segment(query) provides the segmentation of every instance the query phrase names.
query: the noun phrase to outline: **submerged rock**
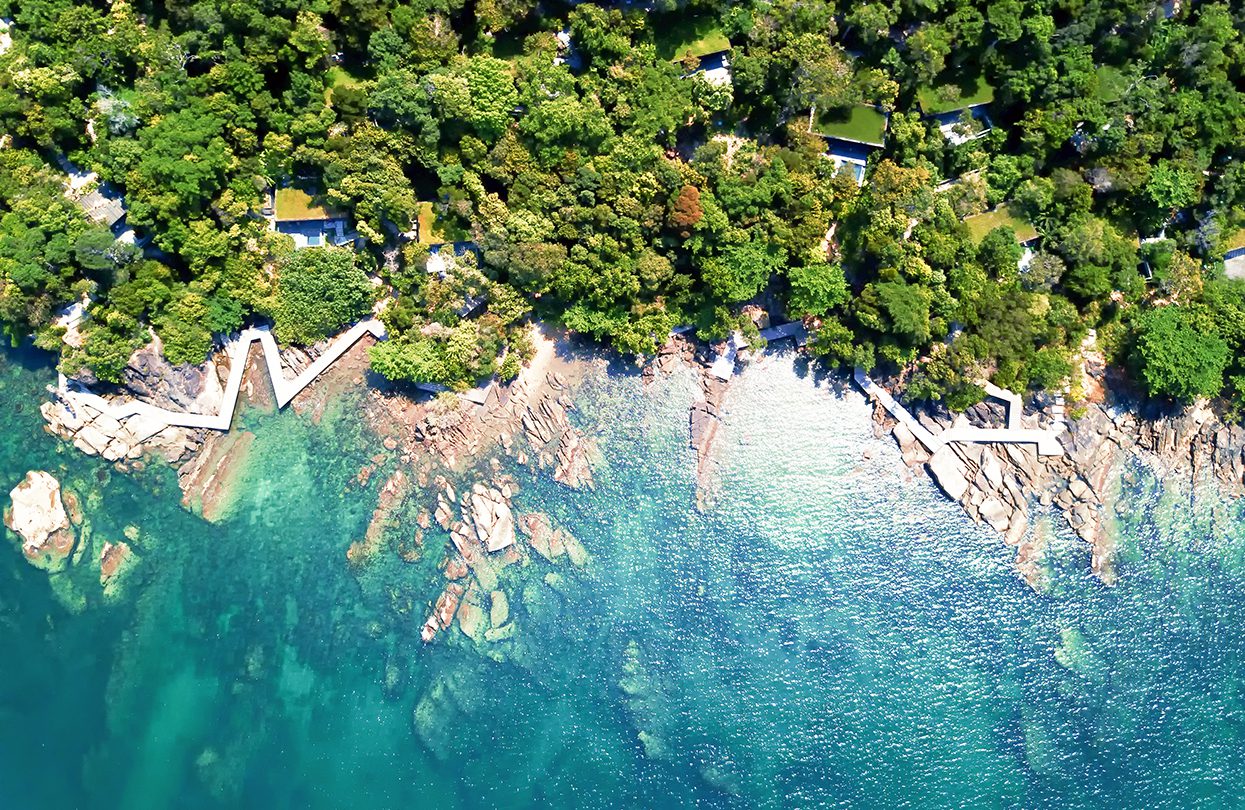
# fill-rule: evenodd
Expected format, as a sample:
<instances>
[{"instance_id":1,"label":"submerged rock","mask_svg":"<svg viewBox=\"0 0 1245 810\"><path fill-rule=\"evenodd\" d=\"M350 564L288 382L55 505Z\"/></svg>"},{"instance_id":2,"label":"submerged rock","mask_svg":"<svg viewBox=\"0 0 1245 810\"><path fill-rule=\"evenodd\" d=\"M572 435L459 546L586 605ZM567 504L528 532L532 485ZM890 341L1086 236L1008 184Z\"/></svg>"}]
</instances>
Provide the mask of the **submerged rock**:
<instances>
[{"instance_id":1,"label":"submerged rock","mask_svg":"<svg viewBox=\"0 0 1245 810\"><path fill-rule=\"evenodd\" d=\"M104 589L105 596L114 597L124 579L125 574L131 567L135 557L129 545L124 542L113 543L105 542L101 551L100 560L100 582Z\"/></svg>"},{"instance_id":2,"label":"submerged rock","mask_svg":"<svg viewBox=\"0 0 1245 810\"><path fill-rule=\"evenodd\" d=\"M440 630L449 628L454 618L461 598L464 593L464 587L456 582L449 582L435 604L432 612L428 617L421 630L421 638L426 643L431 641Z\"/></svg>"},{"instance_id":3,"label":"submerged rock","mask_svg":"<svg viewBox=\"0 0 1245 810\"><path fill-rule=\"evenodd\" d=\"M551 545L553 530L548 517L542 513L530 513L520 517L519 522L520 528L527 537L533 549L547 560L552 562L556 557Z\"/></svg>"},{"instance_id":4,"label":"submerged rock","mask_svg":"<svg viewBox=\"0 0 1245 810\"><path fill-rule=\"evenodd\" d=\"M445 575L448 580L456 580L461 579L467 576L469 572L469 568L461 556L451 553L446 558L444 567Z\"/></svg>"},{"instance_id":5,"label":"submerged rock","mask_svg":"<svg viewBox=\"0 0 1245 810\"><path fill-rule=\"evenodd\" d=\"M586 564L588 560L588 553L581 543L568 531L564 529L561 529L556 533L560 538L562 546L572 562L576 566L582 566Z\"/></svg>"},{"instance_id":6,"label":"submerged rock","mask_svg":"<svg viewBox=\"0 0 1245 810\"><path fill-rule=\"evenodd\" d=\"M1079 629L1072 627L1065 627L1060 630L1060 642L1053 654L1057 662L1065 668L1091 680L1100 681L1103 677L1103 665L1096 655Z\"/></svg>"},{"instance_id":7,"label":"submerged rock","mask_svg":"<svg viewBox=\"0 0 1245 810\"><path fill-rule=\"evenodd\" d=\"M494 627L498 627L506 623L509 617L509 606L508 599L503 591L496 590L491 593L490 621Z\"/></svg>"},{"instance_id":8,"label":"submerged rock","mask_svg":"<svg viewBox=\"0 0 1245 810\"><path fill-rule=\"evenodd\" d=\"M10 492L11 508L5 512L5 525L19 535L23 542L23 552L28 560L41 567L57 567L72 553L75 538L61 495L60 482L49 473L42 471L29 471L23 481Z\"/></svg>"},{"instance_id":9,"label":"submerged rock","mask_svg":"<svg viewBox=\"0 0 1245 810\"><path fill-rule=\"evenodd\" d=\"M471 582L461 600L456 614L460 630L467 636L476 641L483 639L489 619L484 610L482 603L484 598L484 594L476 582Z\"/></svg>"},{"instance_id":10,"label":"submerged rock","mask_svg":"<svg viewBox=\"0 0 1245 810\"><path fill-rule=\"evenodd\" d=\"M412 726L418 738L433 755L442 760L447 756L449 743L454 732L456 719L460 712L443 680L437 680L427 691L417 703L412 713Z\"/></svg>"},{"instance_id":11,"label":"submerged rock","mask_svg":"<svg viewBox=\"0 0 1245 810\"><path fill-rule=\"evenodd\" d=\"M489 629L485 634L485 640L490 643L505 640L510 638L514 635L515 629L515 624L511 622L504 625Z\"/></svg>"}]
</instances>

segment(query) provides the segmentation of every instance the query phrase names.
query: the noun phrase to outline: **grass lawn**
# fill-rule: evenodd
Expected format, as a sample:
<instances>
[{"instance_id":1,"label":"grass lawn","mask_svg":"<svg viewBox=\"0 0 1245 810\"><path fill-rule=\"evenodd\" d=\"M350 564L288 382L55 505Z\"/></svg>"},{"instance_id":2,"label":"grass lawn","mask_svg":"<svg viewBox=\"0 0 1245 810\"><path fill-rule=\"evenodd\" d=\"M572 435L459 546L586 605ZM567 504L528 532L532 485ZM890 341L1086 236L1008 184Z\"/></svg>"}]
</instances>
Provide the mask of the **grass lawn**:
<instances>
[{"instance_id":1,"label":"grass lawn","mask_svg":"<svg viewBox=\"0 0 1245 810\"><path fill-rule=\"evenodd\" d=\"M325 89L325 97L326 103L330 102L333 90L340 88L356 88L364 81L366 77L352 73L341 65L332 65L327 72L328 83Z\"/></svg>"},{"instance_id":2,"label":"grass lawn","mask_svg":"<svg viewBox=\"0 0 1245 810\"><path fill-rule=\"evenodd\" d=\"M523 55L527 38L543 30L537 17L530 17L512 27L493 33L491 53L494 57L508 61L513 60Z\"/></svg>"},{"instance_id":3,"label":"grass lawn","mask_svg":"<svg viewBox=\"0 0 1245 810\"><path fill-rule=\"evenodd\" d=\"M347 69L340 65L334 65L329 68L327 72L330 89L341 87L354 87L359 85L365 78L352 74Z\"/></svg>"},{"instance_id":4,"label":"grass lawn","mask_svg":"<svg viewBox=\"0 0 1245 810\"><path fill-rule=\"evenodd\" d=\"M723 32L717 19L710 15L674 14L661 15L654 20L655 44L658 57L668 61L681 60L689 55L699 57L729 49L732 45Z\"/></svg>"},{"instance_id":5,"label":"grass lawn","mask_svg":"<svg viewBox=\"0 0 1245 810\"><path fill-rule=\"evenodd\" d=\"M509 61L523 55L526 35L507 31L502 32L494 35L492 46L492 55L496 58Z\"/></svg>"},{"instance_id":6,"label":"grass lawn","mask_svg":"<svg viewBox=\"0 0 1245 810\"><path fill-rule=\"evenodd\" d=\"M470 233L465 229L445 220L438 216L436 204L432 202L420 202L417 214L418 232L418 241L425 245L432 245L470 241Z\"/></svg>"},{"instance_id":7,"label":"grass lawn","mask_svg":"<svg viewBox=\"0 0 1245 810\"><path fill-rule=\"evenodd\" d=\"M964 220L969 229L971 238L975 244L980 244L987 234L995 228L1003 226L1009 226L1015 231L1018 241L1023 243L1035 238L1039 235L1034 226L1013 213L1009 206L1004 204L991 211L969 217Z\"/></svg>"},{"instance_id":8,"label":"grass lawn","mask_svg":"<svg viewBox=\"0 0 1245 810\"><path fill-rule=\"evenodd\" d=\"M1128 80L1119 69L1111 66L1102 66L1096 69L1097 83L1095 95L1103 103L1113 103L1121 100L1129 85Z\"/></svg>"},{"instance_id":9,"label":"grass lawn","mask_svg":"<svg viewBox=\"0 0 1245 810\"><path fill-rule=\"evenodd\" d=\"M812 123L812 130L816 133L827 136L874 145L882 146L887 126L887 117L876 108L865 105L857 105L850 108L818 112Z\"/></svg>"},{"instance_id":10,"label":"grass lawn","mask_svg":"<svg viewBox=\"0 0 1245 810\"><path fill-rule=\"evenodd\" d=\"M333 213L323 206L315 203L311 195L300 189L294 188L285 188L276 190L275 209L275 216L278 221L289 221L323 219L333 217Z\"/></svg>"},{"instance_id":11,"label":"grass lawn","mask_svg":"<svg viewBox=\"0 0 1245 810\"><path fill-rule=\"evenodd\" d=\"M426 245L439 244L446 241L445 237L440 228L433 202L420 202L417 218L418 224L418 238L420 243Z\"/></svg>"},{"instance_id":12,"label":"grass lawn","mask_svg":"<svg viewBox=\"0 0 1245 810\"><path fill-rule=\"evenodd\" d=\"M1224 244L1224 252L1228 252L1240 249L1245 247L1245 228L1242 228L1229 236Z\"/></svg>"},{"instance_id":13,"label":"grass lawn","mask_svg":"<svg viewBox=\"0 0 1245 810\"><path fill-rule=\"evenodd\" d=\"M946 81L934 86L923 87L918 92L918 102L922 112L927 115L939 115L964 109L973 106L992 102L994 98L994 87L978 74L973 74Z\"/></svg>"}]
</instances>

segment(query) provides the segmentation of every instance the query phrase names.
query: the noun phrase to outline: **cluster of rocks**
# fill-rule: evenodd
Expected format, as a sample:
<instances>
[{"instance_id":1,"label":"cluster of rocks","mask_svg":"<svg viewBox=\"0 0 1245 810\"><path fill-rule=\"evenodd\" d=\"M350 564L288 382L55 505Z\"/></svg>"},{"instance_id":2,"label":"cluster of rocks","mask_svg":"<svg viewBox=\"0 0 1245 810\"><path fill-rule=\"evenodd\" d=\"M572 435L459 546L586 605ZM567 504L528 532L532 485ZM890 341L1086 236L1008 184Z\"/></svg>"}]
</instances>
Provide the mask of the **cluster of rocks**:
<instances>
[{"instance_id":1,"label":"cluster of rocks","mask_svg":"<svg viewBox=\"0 0 1245 810\"><path fill-rule=\"evenodd\" d=\"M24 478L10 493L10 500L4 511L4 525L18 536L23 557L32 566L48 573L53 596L67 609L75 613L88 605L87 595L80 588L84 578L72 574L84 560L91 559L90 552L101 543L93 534L91 523L83 513L79 497L70 489L66 488L51 473L36 470L28 472ZM103 598L113 601L120 595L128 572L137 559L129 543L102 541L97 560L99 568L98 576ZM131 541L138 539L138 529L132 525L125 528L126 538Z\"/></svg>"},{"instance_id":2,"label":"cluster of rocks","mask_svg":"<svg viewBox=\"0 0 1245 810\"><path fill-rule=\"evenodd\" d=\"M568 413L574 406L566 391L566 382L558 373L551 373L546 382L558 395L542 397L534 406L527 407L522 413L520 423L534 452L537 466L542 469L553 467L553 479L572 488L594 487L589 454L590 444L569 421ZM505 448L509 436L505 435L502 441Z\"/></svg>"},{"instance_id":3,"label":"cluster of rocks","mask_svg":"<svg viewBox=\"0 0 1245 810\"><path fill-rule=\"evenodd\" d=\"M515 542L515 527L513 515L510 508L511 487L510 483L502 483L500 488L487 488L477 482L467 498L470 506L469 514L464 503L463 514L468 526L474 531L479 542L483 544L488 552L493 553L507 548Z\"/></svg>"},{"instance_id":4,"label":"cluster of rocks","mask_svg":"<svg viewBox=\"0 0 1245 810\"><path fill-rule=\"evenodd\" d=\"M152 341L131 356L121 376L121 381L115 392L139 399L153 406L177 412L212 414L218 412L223 401L225 384L229 371L229 361L226 352L220 352L200 365L173 366L164 357L160 340L153 335Z\"/></svg>"},{"instance_id":5,"label":"cluster of rocks","mask_svg":"<svg viewBox=\"0 0 1245 810\"><path fill-rule=\"evenodd\" d=\"M874 418L892 434L907 464L924 467L944 492L978 522L991 526L1017 549L1017 567L1035 589L1043 586L1042 559L1047 538L1034 529L1032 509L1053 507L1060 512L1073 532L1090 546L1091 572L1107 585L1117 580L1113 562L1116 540L1107 526L1117 481L1123 472L1123 461L1133 455L1166 478L1188 475L1190 481L1198 481L1204 473L1212 474L1230 494L1245 494L1245 428L1224 425L1206 405L1166 410L1154 403L1139 409L1132 403L1089 403L1082 406L1061 435L1063 456L1042 457L1029 445L948 444L931 456L906 427L895 422L879 407ZM950 426L951 420L944 415L921 412L918 417L934 434ZM1037 415L1024 417L1027 428L1049 420Z\"/></svg>"},{"instance_id":6,"label":"cluster of rocks","mask_svg":"<svg viewBox=\"0 0 1245 810\"><path fill-rule=\"evenodd\" d=\"M1168 472L1188 471L1192 477L1209 470L1229 494L1239 497L1245 493L1245 427L1225 424L1206 406L1187 409L1175 414L1143 413L1141 419L1130 418L1128 413L1113 422L1113 432L1132 437L1138 447L1164 464Z\"/></svg>"},{"instance_id":7,"label":"cluster of rocks","mask_svg":"<svg viewBox=\"0 0 1245 810\"><path fill-rule=\"evenodd\" d=\"M992 428L1006 427L1006 406L999 402L989 400L985 400L970 407L963 412L967 423L975 427Z\"/></svg>"},{"instance_id":8,"label":"cluster of rocks","mask_svg":"<svg viewBox=\"0 0 1245 810\"><path fill-rule=\"evenodd\" d=\"M374 390L366 414L370 424L385 438L385 449L397 450L403 464L419 459L436 460L451 471L478 457L492 445L523 465L552 472L553 479L572 488L593 487L592 464L596 445L571 424L568 413L573 408L566 379L556 371L539 375L524 375L508 386L491 385L481 402L446 394L422 404L396 391ZM526 446L515 440L519 437L526 439Z\"/></svg>"},{"instance_id":9,"label":"cluster of rocks","mask_svg":"<svg viewBox=\"0 0 1245 810\"><path fill-rule=\"evenodd\" d=\"M447 582L421 629L421 638L428 643L442 630L449 629L456 618L461 632L477 641L497 641L509 637L513 630L504 593L498 589L499 573L507 566L528 560L528 547L551 562L566 554L575 565L585 565L588 555L580 543L566 530L554 527L546 514L534 513L514 517L511 499L518 489L513 479L502 477L489 484L478 482L457 498L453 487L442 480L437 481L440 490L432 517L451 536L441 566ZM528 543L520 545L516 526Z\"/></svg>"},{"instance_id":10,"label":"cluster of rocks","mask_svg":"<svg viewBox=\"0 0 1245 810\"><path fill-rule=\"evenodd\" d=\"M450 534L450 544L441 565L448 581L420 633L425 642L431 641L440 630L449 628L460 610L468 615L468 623L459 625L466 632L480 625L480 616L474 615L473 608L480 607L480 599L468 600L464 598L473 587L488 592L496 591L500 570L522 559L522 554L515 547L515 523L510 500L517 491L517 485L508 477L487 486L479 482L456 499L454 487L439 479L440 488L433 516L439 525ZM455 505L460 518L455 519Z\"/></svg>"},{"instance_id":11,"label":"cluster of rocks","mask_svg":"<svg viewBox=\"0 0 1245 810\"><path fill-rule=\"evenodd\" d=\"M97 455L108 461L123 463L136 461L145 455L156 455L171 463L177 463L189 458L202 444L206 432L167 425L144 415L135 415L119 420L76 398L57 393L52 400L41 404L40 411L45 421L45 430L73 444L75 448L87 455Z\"/></svg>"},{"instance_id":12,"label":"cluster of rocks","mask_svg":"<svg viewBox=\"0 0 1245 810\"><path fill-rule=\"evenodd\" d=\"M156 455L171 463L185 462L199 449L208 432L172 426L145 415L135 415L119 420L105 413L74 393L57 392L40 407L47 431L71 443L81 452L123 464L135 462L145 455ZM208 414L218 413L223 404L224 384L229 372L228 359L223 352L200 365L173 366L163 356L160 340L153 336L152 341L132 355L121 376L121 383L101 391L106 400L137 399L157 407L177 412ZM77 384L98 384L87 376L73 380Z\"/></svg>"},{"instance_id":13,"label":"cluster of rocks","mask_svg":"<svg viewBox=\"0 0 1245 810\"><path fill-rule=\"evenodd\" d=\"M521 517L519 522L520 528L534 550L548 561L555 562L563 555L567 555L574 565L581 566L587 562L588 555L581 543L568 531L562 528L553 526L548 517L542 513L530 513Z\"/></svg>"},{"instance_id":14,"label":"cluster of rocks","mask_svg":"<svg viewBox=\"0 0 1245 810\"><path fill-rule=\"evenodd\" d=\"M674 372L677 368L694 364L696 360L696 353L695 346L681 335L674 335L659 349L657 353L643 368L641 373L642 379L645 383L652 382L659 374L666 375Z\"/></svg>"}]
</instances>

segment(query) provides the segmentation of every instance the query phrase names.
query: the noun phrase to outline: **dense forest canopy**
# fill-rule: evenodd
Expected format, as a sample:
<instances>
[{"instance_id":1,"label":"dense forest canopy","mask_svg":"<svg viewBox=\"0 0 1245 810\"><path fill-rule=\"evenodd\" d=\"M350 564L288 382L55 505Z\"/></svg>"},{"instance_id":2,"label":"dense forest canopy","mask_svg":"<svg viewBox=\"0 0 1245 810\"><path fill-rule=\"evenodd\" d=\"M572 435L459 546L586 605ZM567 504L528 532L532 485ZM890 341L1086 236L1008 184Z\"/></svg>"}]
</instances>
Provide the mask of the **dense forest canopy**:
<instances>
[{"instance_id":1,"label":"dense forest canopy","mask_svg":"<svg viewBox=\"0 0 1245 810\"><path fill-rule=\"evenodd\" d=\"M61 351L63 368L117 380L130 353L157 333L173 363L202 361L216 337L255 319L272 319L282 339L310 342L377 308L392 338L373 350L373 366L389 377L466 387L491 374L513 375L527 347L521 325L532 314L597 337L628 354L649 354L680 324L712 340L751 326L749 302L809 320L812 350L832 362L903 370L910 394L964 406L979 398L981 378L1018 388L1064 388L1088 334L1154 396L1245 398L1245 283L1225 275L1223 257L1245 243L1245 7L1233 2L1138 0L777 0L559 4L517 0L272 0L257 2L0 0L0 16L9 21L0 66L0 321L7 335ZM356 245L299 247L271 224L272 190L296 186L348 220ZM95 172L102 192L124 198L126 221L101 224L66 181L75 172ZM865 143L864 185L828 155L828 135ZM74 302L89 301L87 320L68 343L57 315ZM725 49L727 82L699 69Z\"/></svg>"}]
</instances>

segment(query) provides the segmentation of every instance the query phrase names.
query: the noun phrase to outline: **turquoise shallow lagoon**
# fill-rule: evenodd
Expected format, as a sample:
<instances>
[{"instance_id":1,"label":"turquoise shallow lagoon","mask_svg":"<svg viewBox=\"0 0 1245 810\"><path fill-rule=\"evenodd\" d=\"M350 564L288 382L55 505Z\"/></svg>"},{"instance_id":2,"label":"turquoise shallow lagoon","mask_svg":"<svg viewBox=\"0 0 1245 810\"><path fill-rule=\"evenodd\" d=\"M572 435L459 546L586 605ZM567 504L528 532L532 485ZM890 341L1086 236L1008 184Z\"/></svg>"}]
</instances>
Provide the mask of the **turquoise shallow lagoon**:
<instances>
[{"instance_id":1,"label":"turquoise shallow lagoon","mask_svg":"<svg viewBox=\"0 0 1245 810\"><path fill-rule=\"evenodd\" d=\"M1234 805L1244 796L1245 576L1240 506L1179 482L1162 485L1141 467L1129 471L1120 511L1120 584L1108 590L1089 578L1086 548L1060 534L1052 545L1050 592L1036 595L1017 576L997 534L974 526L927 481L908 474L891 444L875 440L863 401L780 354L744 372L728 396L716 506L699 515L685 423L694 380L681 374L644 389L636 375L597 373L578 391L575 418L603 451L595 491L575 492L519 468L519 508L544 510L577 535L592 557L583 568L534 561L502 573L517 632L508 640L478 645L454 629L424 646L418 630L443 583L435 530L420 561L407 564L391 553L356 571L344 555L367 525L383 475L360 491L354 477L379 447L355 422L349 396L316 423L293 413L243 412L239 424L257 435L231 516L214 526L181 509L174 473L165 467L123 476L44 435L36 407L53 375L43 356L10 351L0 355L0 486L5 494L31 469L47 469L84 497L92 548L137 527L138 562L118 598L105 601L89 560L53 577L26 564L13 543L0 558L0 807L298 807L1092 807Z\"/></svg>"}]
</instances>

